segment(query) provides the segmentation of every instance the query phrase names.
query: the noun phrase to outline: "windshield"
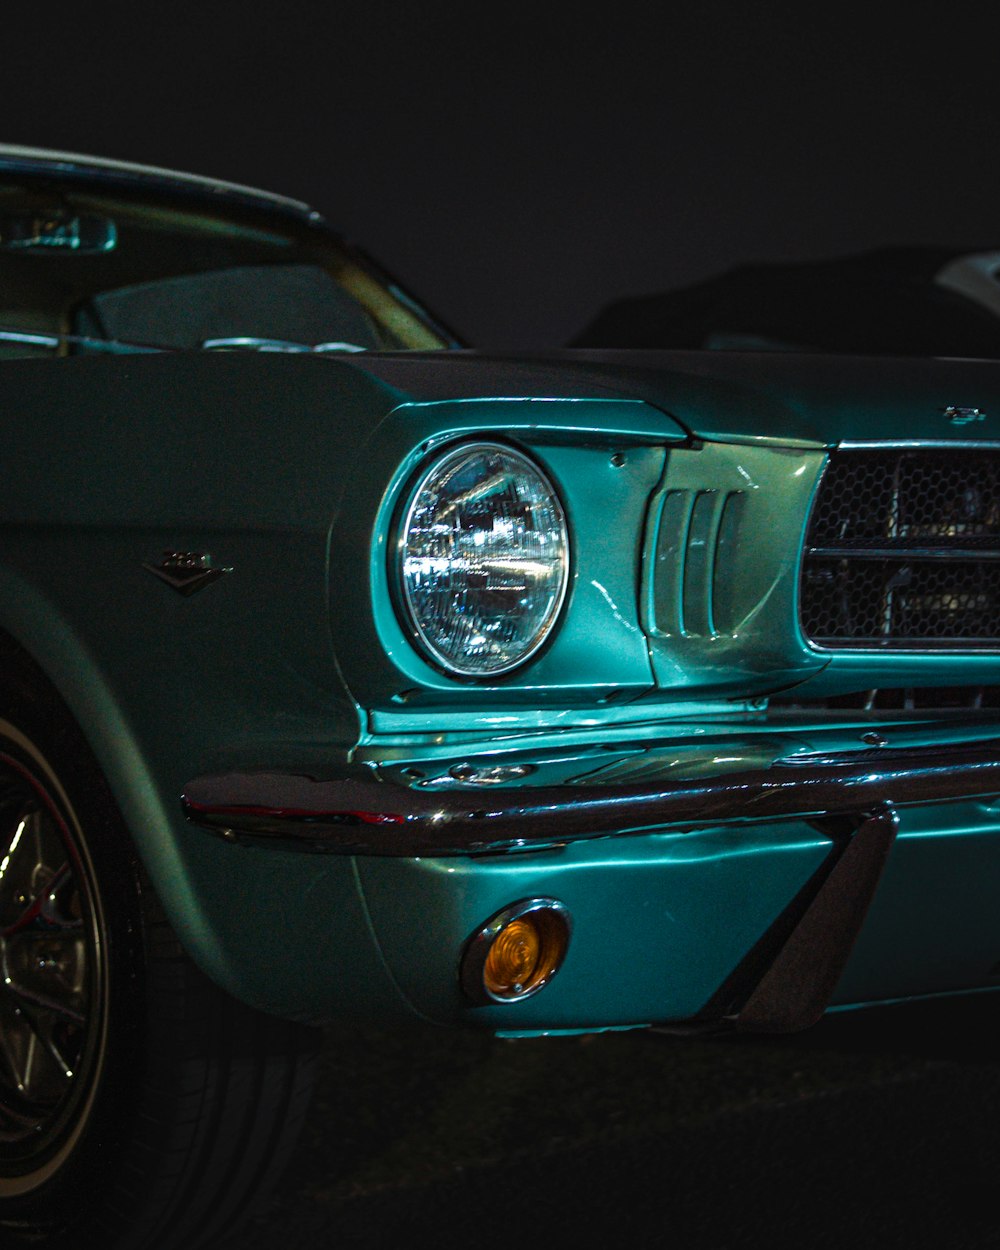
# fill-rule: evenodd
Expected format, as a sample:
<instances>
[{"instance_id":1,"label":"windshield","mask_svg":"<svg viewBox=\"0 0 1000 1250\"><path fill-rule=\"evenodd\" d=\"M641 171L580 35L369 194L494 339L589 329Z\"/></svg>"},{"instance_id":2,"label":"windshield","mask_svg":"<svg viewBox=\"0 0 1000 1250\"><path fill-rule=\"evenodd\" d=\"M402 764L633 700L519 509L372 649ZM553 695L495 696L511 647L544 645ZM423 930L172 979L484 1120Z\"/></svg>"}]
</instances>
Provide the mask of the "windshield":
<instances>
[{"instance_id":1,"label":"windshield","mask_svg":"<svg viewBox=\"0 0 1000 1250\"><path fill-rule=\"evenodd\" d=\"M268 219L262 229L260 214L213 215L204 211L115 196L58 193L40 187L0 186L0 357L207 350L351 352L452 347L450 337L399 288L327 230L291 219Z\"/></svg>"}]
</instances>

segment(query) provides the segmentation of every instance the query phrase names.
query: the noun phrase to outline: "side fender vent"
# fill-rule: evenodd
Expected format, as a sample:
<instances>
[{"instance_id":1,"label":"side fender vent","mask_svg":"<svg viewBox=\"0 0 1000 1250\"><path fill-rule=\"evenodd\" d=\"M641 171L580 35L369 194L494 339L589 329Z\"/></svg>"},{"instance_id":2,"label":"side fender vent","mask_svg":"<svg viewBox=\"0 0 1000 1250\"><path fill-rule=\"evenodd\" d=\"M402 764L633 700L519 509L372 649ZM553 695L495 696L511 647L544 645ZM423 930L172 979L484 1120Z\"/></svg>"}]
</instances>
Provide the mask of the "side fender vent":
<instances>
[{"instance_id":1,"label":"side fender vent","mask_svg":"<svg viewBox=\"0 0 1000 1250\"><path fill-rule=\"evenodd\" d=\"M649 608L652 633L663 635L710 637L733 628L734 607L726 579L718 576L729 557L743 491L678 489L665 492L655 520L654 562Z\"/></svg>"}]
</instances>

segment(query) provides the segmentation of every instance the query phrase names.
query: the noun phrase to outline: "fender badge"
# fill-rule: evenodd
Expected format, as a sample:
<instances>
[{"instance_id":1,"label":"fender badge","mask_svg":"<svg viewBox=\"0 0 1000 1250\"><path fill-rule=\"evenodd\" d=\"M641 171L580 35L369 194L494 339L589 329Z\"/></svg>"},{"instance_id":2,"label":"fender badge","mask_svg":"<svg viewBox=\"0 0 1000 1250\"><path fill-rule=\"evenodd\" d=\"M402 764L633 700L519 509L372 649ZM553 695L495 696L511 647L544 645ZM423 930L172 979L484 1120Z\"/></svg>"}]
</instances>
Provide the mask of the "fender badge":
<instances>
[{"instance_id":1,"label":"fender badge","mask_svg":"<svg viewBox=\"0 0 1000 1250\"><path fill-rule=\"evenodd\" d=\"M166 551L158 564L144 562L142 567L163 581L183 596L189 596L234 569L226 567L213 567L210 555L194 552Z\"/></svg>"},{"instance_id":2,"label":"fender badge","mask_svg":"<svg viewBox=\"0 0 1000 1250\"><path fill-rule=\"evenodd\" d=\"M941 410L953 425L962 426L975 422L981 422L985 420L985 413L975 407L966 407L948 406Z\"/></svg>"}]
</instances>

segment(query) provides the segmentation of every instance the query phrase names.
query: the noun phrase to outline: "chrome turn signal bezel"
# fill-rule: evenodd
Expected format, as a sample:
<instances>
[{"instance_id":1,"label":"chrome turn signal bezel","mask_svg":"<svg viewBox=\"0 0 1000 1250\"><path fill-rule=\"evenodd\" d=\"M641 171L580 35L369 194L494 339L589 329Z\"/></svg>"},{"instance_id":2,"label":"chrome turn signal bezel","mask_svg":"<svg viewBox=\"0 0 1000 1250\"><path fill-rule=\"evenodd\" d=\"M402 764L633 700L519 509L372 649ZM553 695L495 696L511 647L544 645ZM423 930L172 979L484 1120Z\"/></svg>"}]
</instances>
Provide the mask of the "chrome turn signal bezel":
<instances>
[{"instance_id":1,"label":"chrome turn signal bezel","mask_svg":"<svg viewBox=\"0 0 1000 1250\"><path fill-rule=\"evenodd\" d=\"M556 898L536 897L515 902L493 915L466 943L460 963L460 982L464 994L471 1004L479 1006L501 1004L508 1005L528 999L546 987L564 964L572 936L572 918L567 907ZM540 929L543 948L538 967L523 985L514 986L506 993L489 988L487 972L488 961L498 939L513 923L530 917Z\"/></svg>"}]
</instances>

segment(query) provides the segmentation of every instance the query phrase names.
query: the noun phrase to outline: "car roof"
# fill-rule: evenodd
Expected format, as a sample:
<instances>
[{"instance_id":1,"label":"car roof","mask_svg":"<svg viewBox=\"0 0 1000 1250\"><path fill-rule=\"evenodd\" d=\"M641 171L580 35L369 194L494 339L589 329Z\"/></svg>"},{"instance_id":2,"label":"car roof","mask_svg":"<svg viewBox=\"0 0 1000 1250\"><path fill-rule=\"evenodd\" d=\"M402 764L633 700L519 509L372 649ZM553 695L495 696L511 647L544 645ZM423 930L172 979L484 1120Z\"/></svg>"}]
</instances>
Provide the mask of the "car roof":
<instances>
[{"instance_id":1,"label":"car roof","mask_svg":"<svg viewBox=\"0 0 1000 1250\"><path fill-rule=\"evenodd\" d=\"M0 144L0 175L11 173L36 179L55 178L64 183L87 184L95 183L135 190L148 190L158 193L202 200L223 201L231 205L285 214L316 225L323 222L322 215L306 203L256 188L200 175L78 153Z\"/></svg>"}]
</instances>

